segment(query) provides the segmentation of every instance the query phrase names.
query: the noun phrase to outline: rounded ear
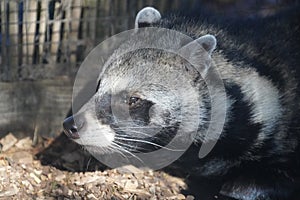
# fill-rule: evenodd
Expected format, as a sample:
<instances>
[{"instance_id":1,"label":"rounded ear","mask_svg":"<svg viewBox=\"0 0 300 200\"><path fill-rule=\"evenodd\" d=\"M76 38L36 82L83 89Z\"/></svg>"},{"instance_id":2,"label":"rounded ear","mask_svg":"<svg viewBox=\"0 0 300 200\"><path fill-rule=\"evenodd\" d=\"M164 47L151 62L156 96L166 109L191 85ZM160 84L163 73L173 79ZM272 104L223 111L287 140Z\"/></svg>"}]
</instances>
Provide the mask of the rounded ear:
<instances>
[{"instance_id":1,"label":"rounded ear","mask_svg":"<svg viewBox=\"0 0 300 200\"><path fill-rule=\"evenodd\" d=\"M206 35L199 37L201 38L196 39L197 42L211 55L211 54L216 47L217 41L215 37L215 36L208 34Z\"/></svg>"},{"instance_id":2,"label":"rounded ear","mask_svg":"<svg viewBox=\"0 0 300 200\"><path fill-rule=\"evenodd\" d=\"M179 54L186 58L189 62L195 66L197 70L205 75L209 67L210 67L211 57L210 57L213 51L216 47L216 42L217 44L216 38L212 35L204 35L197 39L190 42L184 46L179 49Z\"/></svg>"},{"instance_id":3,"label":"rounded ear","mask_svg":"<svg viewBox=\"0 0 300 200\"><path fill-rule=\"evenodd\" d=\"M161 18L161 15L159 11L152 7L146 7L141 10L140 10L136 16L135 23L135 29L144 27L148 27L152 25L151 24L157 23Z\"/></svg>"}]
</instances>

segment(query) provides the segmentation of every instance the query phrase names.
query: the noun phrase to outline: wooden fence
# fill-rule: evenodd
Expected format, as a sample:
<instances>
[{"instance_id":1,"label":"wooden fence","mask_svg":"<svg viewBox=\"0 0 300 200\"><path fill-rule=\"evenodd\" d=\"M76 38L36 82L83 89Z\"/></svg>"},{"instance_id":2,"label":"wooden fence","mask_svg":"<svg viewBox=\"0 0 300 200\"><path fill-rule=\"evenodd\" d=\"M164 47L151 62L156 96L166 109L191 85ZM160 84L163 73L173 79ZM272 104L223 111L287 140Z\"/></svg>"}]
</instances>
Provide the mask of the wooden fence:
<instances>
[{"instance_id":1,"label":"wooden fence","mask_svg":"<svg viewBox=\"0 0 300 200\"><path fill-rule=\"evenodd\" d=\"M199 3L212 8L224 8L219 10L225 11L237 7L232 14L241 12L247 12L252 9L256 12L266 6L266 2L271 6L280 6L284 3L293 2L299 2L295 0L258 1L254 0L215 0L212 1L204 0L99 0L0 0L0 81L10 81L22 79L34 79L34 72L36 68L40 68L40 65L47 66L51 65L48 74L53 70L53 65L60 64L75 66L79 64L89 51L98 43L109 36L133 27L134 16L138 10L147 5L153 5L159 9L162 13L167 10L185 7L188 9Z\"/></svg>"},{"instance_id":2,"label":"wooden fence","mask_svg":"<svg viewBox=\"0 0 300 200\"><path fill-rule=\"evenodd\" d=\"M146 4L151 5L155 4L163 10L169 8L167 5L177 6L178 0L172 2L164 0L153 2L155 1L101 0L0 0L0 14L1 18L0 35L1 53L0 66L0 80L5 81L10 81L22 79L28 79L43 78L42 76L34 77L34 71L42 65L46 68L57 64L58 68L61 63L73 66L81 62L86 55L95 45L106 37L133 27L133 20L137 10L141 8ZM53 67L48 70L53 70Z\"/></svg>"}]
</instances>

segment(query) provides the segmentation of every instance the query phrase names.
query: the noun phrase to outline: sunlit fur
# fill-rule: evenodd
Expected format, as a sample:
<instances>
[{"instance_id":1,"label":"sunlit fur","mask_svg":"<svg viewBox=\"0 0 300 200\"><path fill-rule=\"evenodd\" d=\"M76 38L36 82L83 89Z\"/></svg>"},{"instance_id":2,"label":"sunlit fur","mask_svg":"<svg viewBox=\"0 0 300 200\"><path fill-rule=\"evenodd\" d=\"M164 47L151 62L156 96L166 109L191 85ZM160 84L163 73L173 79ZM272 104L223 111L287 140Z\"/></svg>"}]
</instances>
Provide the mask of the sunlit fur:
<instances>
[{"instance_id":1,"label":"sunlit fur","mask_svg":"<svg viewBox=\"0 0 300 200\"><path fill-rule=\"evenodd\" d=\"M289 199L297 186L293 179L299 168L299 149L298 145L300 130L299 48L294 40L299 36L299 12L284 13L280 16L259 21L247 20L240 22L210 24L210 18L189 20L179 16L170 16L160 19L160 13L152 8L143 11L153 13L147 21L147 13L140 12L137 16L135 35L123 44L111 55L99 77L100 87L93 97L77 115L80 120L84 119L86 123L80 132L80 139L76 141L92 152L100 154L119 153L121 157L134 157L139 160L134 153L148 151L163 148L176 135L181 135L183 141L189 138L193 122L189 119L198 119L199 123L196 139L191 147L178 162L183 169L193 175L226 179L220 192L224 195L243 200L274 199ZM210 121L211 111L210 96L202 76L212 73L211 66L218 70L226 88L226 117L224 129L216 146L208 156L200 160L191 148L199 149L202 143L217 139L216 135L204 137L209 123L219 123ZM131 121L122 111L128 109L126 99L133 95L153 104L149 111L149 120L136 119ZM186 44L178 38L172 36L165 38L146 33L139 33L139 22L146 23L150 26L170 28L191 36L195 39ZM200 67L196 69L183 59L176 55L149 48L137 50L134 49L145 45L143 38L149 38L163 48L178 49L185 45L188 50L187 56ZM183 132L178 131L178 125L184 124ZM203 46L194 49L195 42ZM171 151L180 151L180 149L167 148Z\"/></svg>"}]
</instances>

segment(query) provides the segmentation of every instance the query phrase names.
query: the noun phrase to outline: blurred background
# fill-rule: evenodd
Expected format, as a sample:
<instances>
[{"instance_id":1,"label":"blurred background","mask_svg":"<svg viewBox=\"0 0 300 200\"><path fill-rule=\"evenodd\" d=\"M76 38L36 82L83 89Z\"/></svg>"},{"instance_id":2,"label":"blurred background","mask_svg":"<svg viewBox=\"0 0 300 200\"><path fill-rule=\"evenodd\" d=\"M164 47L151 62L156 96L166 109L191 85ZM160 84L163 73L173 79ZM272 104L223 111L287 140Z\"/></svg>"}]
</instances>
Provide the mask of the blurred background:
<instances>
[{"instance_id":1,"label":"blurred background","mask_svg":"<svg viewBox=\"0 0 300 200\"><path fill-rule=\"evenodd\" d=\"M134 21L136 13L145 6L154 6L163 14L178 10L203 9L210 13L233 18L253 18L269 16L286 7L290 6L299 5L299 0L176 0L0 0L0 134L0 138L12 131L16 137L31 136L42 136L47 138L57 136L62 130L61 124L71 107L73 81L77 71L85 57L95 46L108 37L134 27Z\"/></svg>"}]
</instances>

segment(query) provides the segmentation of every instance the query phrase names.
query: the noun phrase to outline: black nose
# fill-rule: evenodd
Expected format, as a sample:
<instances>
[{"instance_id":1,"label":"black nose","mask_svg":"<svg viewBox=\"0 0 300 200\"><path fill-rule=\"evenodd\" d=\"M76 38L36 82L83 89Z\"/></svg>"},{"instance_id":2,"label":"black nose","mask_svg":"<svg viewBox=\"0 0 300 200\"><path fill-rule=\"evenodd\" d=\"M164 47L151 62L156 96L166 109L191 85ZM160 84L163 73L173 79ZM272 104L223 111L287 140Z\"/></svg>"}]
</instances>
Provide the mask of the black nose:
<instances>
[{"instance_id":1,"label":"black nose","mask_svg":"<svg viewBox=\"0 0 300 200\"><path fill-rule=\"evenodd\" d=\"M76 125L75 124L73 116L69 116L71 117L66 118L63 123L64 131L64 132L69 138L74 139L79 139L78 129Z\"/></svg>"}]
</instances>

